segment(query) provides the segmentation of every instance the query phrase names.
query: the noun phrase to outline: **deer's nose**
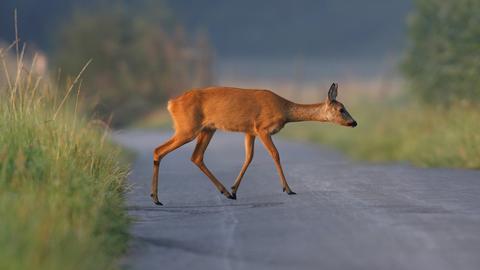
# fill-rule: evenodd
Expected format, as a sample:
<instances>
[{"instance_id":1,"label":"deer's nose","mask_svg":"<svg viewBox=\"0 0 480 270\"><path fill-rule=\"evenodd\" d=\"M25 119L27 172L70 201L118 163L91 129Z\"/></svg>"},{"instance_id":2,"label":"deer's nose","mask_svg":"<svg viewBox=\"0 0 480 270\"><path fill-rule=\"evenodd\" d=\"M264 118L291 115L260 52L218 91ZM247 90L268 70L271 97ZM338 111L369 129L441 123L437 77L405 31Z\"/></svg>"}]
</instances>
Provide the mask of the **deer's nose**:
<instances>
[{"instance_id":1,"label":"deer's nose","mask_svg":"<svg viewBox=\"0 0 480 270\"><path fill-rule=\"evenodd\" d=\"M354 122L351 124L351 127L356 127L357 126L357 122L356 121L352 121Z\"/></svg>"}]
</instances>

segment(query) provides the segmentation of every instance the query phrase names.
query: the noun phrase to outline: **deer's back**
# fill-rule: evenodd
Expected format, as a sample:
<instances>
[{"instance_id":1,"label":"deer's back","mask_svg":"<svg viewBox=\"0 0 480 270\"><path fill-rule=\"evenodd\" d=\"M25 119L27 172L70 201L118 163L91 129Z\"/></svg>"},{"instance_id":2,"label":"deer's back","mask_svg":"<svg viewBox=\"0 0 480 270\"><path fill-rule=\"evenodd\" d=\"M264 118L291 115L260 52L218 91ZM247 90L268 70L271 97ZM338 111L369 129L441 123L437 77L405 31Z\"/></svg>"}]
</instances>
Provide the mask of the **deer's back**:
<instances>
[{"instance_id":1,"label":"deer's back","mask_svg":"<svg viewBox=\"0 0 480 270\"><path fill-rule=\"evenodd\" d=\"M210 88L191 90L174 99L169 102L169 109L175 122L175 127L177 130L183 128L182 125L204 128L220 129L230 131L237 131L255 134L260 130L266 130L271 133L275 133L284 125L286 118L285 108L288 101L268 90L241 89L237 88L217 87L210 87Z\"/></svg>"}]
</instances>

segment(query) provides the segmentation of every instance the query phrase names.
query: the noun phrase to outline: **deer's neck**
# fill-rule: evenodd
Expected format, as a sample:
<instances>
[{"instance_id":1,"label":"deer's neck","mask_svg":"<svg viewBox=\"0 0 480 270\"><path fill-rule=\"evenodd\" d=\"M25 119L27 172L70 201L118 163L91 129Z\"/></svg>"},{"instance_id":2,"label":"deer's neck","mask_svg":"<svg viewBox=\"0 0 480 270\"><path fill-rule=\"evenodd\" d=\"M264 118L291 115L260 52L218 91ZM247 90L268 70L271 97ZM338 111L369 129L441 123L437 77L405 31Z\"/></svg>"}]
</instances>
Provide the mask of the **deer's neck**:
<instances>
[{"instance_id":1,"label":"deer's neck","mask_svg":"<svg viewBox=\"0 0 480 270\"><path fill-rule=\"evenodd\" d=\"M299 104L291 102L288 107L287 114L287 122L312 121L321 121L323 122L328 120L325 115L324 110L325 103L309 104Z\"/></svg>"}]
</instances>

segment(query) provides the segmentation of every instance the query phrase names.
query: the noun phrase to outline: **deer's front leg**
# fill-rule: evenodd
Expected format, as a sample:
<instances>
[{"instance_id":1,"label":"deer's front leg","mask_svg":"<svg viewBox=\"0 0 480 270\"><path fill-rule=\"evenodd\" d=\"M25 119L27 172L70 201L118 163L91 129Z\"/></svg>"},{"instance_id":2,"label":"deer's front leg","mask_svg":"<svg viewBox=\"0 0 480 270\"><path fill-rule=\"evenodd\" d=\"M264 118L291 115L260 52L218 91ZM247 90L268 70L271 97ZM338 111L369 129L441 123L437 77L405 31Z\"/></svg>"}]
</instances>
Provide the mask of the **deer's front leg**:
<instances>
[{"instance_id":1,"label":"deer's front leg","mask_svg":"<svg viewBox=\"0 0 480 270\"><path fill-rule=\"evenodd\" d=\"M278 152L271 138L271 134L260 134L259 136L262 142L272 157L275 163L276 168L280 177L280 181L283 188L283 191L290 195L296 194L296 193L292 191L288 185L288 184L284 175L282 167L280 161L280 157Z\"/></svg>"},{"instance_id":2,"label":"deer's front leg","mask_svg":"<svg viewBox=\"0 0 480 270\"><path fill-rule=\"evenodd\" d=\"M236 197L236 193L246 171L248 167L252 160L254 151L254 145L255 137L254 135L246 134L245 139L245 161L240 172L235 181L232 187L232 195L235 199Z\"/></svg>"}]
</instances>

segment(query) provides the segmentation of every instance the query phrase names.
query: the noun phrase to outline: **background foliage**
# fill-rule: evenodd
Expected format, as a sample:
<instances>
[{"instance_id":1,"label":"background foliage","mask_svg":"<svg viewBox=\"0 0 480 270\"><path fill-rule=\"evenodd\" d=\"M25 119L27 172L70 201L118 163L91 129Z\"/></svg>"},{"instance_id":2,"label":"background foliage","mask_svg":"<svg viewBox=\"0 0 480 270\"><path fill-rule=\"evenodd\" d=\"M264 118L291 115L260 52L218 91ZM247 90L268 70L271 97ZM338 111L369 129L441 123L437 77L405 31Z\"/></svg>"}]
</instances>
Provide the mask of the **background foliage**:
<instances>
[{"instance_id":1,"label":"background foliage","mask_svg":"<svg viewBox=\"0 0 480 270\"><path fill-rule=\"evenodd\" d=\"M450 0L446 1L436 0L415 0L415 10L411 16L409 30L410 44L404 66L405 73L410 81L413 94L423 101L430 103L447 103L458 100L480 101L480 0Z\"/></svg>"},{"instance_id":2,"label":"background foliage","mask_svg":"<svg viewBox=\"0 0 480 270\"><path fill-rule=\"evenodd\" d=\"M377 161L407 161L419 166L434 167L454 167L480 169L480 112L478 105L480 98L480 0L416 0L414 9L409 22L409 45L402 68L410 91L394 97L386 98L379 97L375 99L360 97L349 99L357 101L345 103L359 124L353 131L339 127L315 125L287 128L283 134L295 138L300 138L332 145L357 158Z\"/></svg>"},{"instance_id":3,"label":"background foliage","mask_svg":"<svg viewBox=\"0 0 480 270\"><path fill-rule=\"evenodd\" d=\"M93 12L89 9L77 10L72 19L62 27L54 54L55 66L62 67L63 73L70 74L77 70L89 59L93 59L83 82L84 88L83 94L89 110L95 112L97 117L108 119L111 115L115 126L129 123L159 106L169 98L181 91L194 86L207 85L212 82L211 67L212 53L206 35L199 33L193 41L183 30L181 26L174 24L168 11L163 5L147 3L139 4L133 9L126 5L101 5Z\"/></svg>"}]
</instances>

